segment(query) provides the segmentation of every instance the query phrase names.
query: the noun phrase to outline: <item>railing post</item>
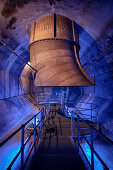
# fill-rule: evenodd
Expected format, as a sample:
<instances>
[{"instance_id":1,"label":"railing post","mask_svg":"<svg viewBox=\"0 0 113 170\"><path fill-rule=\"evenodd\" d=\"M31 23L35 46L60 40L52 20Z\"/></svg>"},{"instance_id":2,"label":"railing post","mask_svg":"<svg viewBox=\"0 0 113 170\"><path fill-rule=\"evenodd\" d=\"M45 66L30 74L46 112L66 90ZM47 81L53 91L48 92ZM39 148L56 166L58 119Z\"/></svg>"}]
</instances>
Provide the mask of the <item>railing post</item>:
<instances>
[{"instance_id":1,"label":"railing post","mask_svg":"<svg viewBox=\"0 0 113 170\"><path fill-rule=\"evenodd\" d=\"M44 117L46 114L46 104L44 108L45 112L44 110Z\"/></svg>"},{"instance_id":2,"label":"railing post","mask_svg":"<svg viewBox=\"0 0 113 170\"><path fill-rule=\"evenodd\" d=\"M44 107L42 112L41 119L44 123L45 111L45 107ZM41 125L41 130L43 133L43 122Z\"/></svg>"},{"instance_id":3,"label":"railing post","mask_svg":"<svg viewBox=\"0 0 113 170\"><path fill-rule=\"evenodd\" d=\"M66 115L68 116L68 105L67 108L66 114L67 113Z\"/></svg>"},{"instance_id":4,"label":"railing post","mask_svg":"<svg viewBox=\"0 0 113 170\"><path fill-rule=\"evenodd\" d=\"M41 135L42 125L42 112L41 110L41 114L40 123L40 128L39 135L39 139L41 139Z\"/></svg>"},{"instance_id":5,"label":"railing post","mask_svg":"<svg viewBox=\"0 0 113 170\"><path fill-rule=\"evenodd\" d=\"M97 128L99 131L99 126L98 115L97 116Z\"/></svg>"},{"instance_id":6,"label":"railing post","mask_svg":"<svg viewBox=\"0 0 113 170\"><path fill-rule=\"evenodd\" d=\"M34 155L36 152L36 140L35 142L36 138L36 115L34 115Z\"/></svg>"},{"instance_id":7,"label":"railing post","mask_svg":"<svg viewBox=\"0 0 113 170\"><path fill-rule=\"evenodd\" d=\"M77 135L78 147L78 154L79 152L79 147L80 143L79 130L80 130L79 127L79 116L77 114Z\"/></svg>"},{"instance_id":8,"label":"railing post","mask_svg":"<svg viewBox=\"0 0 113 170\"><path fill-rule=\"evenodd\" d=\"M21 131L22 129L21 134L21 169L23 170L24 168L24 129L25 125L24 124L20 127L22 127Z\"/></svg>"},{"instance_id":9,"label":"railing post","mask_svg":"<svg viewBox=\"0 0 113 170\"><path fill-rule=\"evenodd\" d=\"M91 123L92 121L92 102L91 104Z\"/></svg>"},{"instance_id":10,"label":"railing post","mask_svg":"<svg viewBox=\"0 0 113 170\"><path fill-rule=\"evenodd\" d=\"M90 131L91 145L90 147L91 151L91 170L94 170L94 154L93 149L94 151L93 142L93 129L94 128L90 127Z\"/></svg>"},{"instance_id":11,"label":"railing post","mask_svg":"<svg viewBox=\"0 0 113 170\"><path fill-rule=\"evenodd\" d=\"M46 106L45 104L44 111L44 122L46 119Z\"/></svg>"},{"instance_id":12,"label":"railing post","mask_svg":"<svg viewBox=\"0 0 113 170\"><path fill-rule=\"evenodd\" d=\"M73 140L73 113L71 113L71 126L72 138Z\"/></svg>"}]
</instances>

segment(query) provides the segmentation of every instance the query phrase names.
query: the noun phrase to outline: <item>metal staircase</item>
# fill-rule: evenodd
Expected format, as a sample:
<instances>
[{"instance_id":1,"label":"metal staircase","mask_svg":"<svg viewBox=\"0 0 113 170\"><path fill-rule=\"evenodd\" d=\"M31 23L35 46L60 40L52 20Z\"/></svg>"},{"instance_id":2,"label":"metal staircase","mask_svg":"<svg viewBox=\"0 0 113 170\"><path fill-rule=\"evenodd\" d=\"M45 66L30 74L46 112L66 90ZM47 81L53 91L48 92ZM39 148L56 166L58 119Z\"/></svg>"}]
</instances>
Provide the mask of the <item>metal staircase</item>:
<instances>
[{"instance_id":1,"label":"metal staircase","mask_svg":"<svg viewBox=\"0 0 113 170\"><path fill-rule=\"evenodd\" d=\"M66 170L74 170L75 168L79 170L80 169L84 170L86 169L78 153L76 148L73 145L71 137L71 119L69 118L64 117L58 114L55 107L57 106L55 104L51 104L49 116L49 124L47 120L45 124L44 122L45 127L42 134L42 137L40 145L34 157L31 162L29 169L30 170L34 169L41 170L61 170L59 169ZM46 125L47 122L47 127Z\"/></svg>"},{"instance_id":2,"label":"metal staircase","mask_svg":"<svg viewBox=\"0 0 113 170\"><path fill-rule=\"evenodd\" d=\"M113 142L99 131L95 124L90 121L82 119L80 115L72 112L70 118L63 115L59 114L61 110L61 105L57 104L48 104L44 104L44 107L35 115L8 137L4 141L0 143L0 147L2 147L14 137L17 133L21 133L21 145L19 150L9 164L7 168L8 170L12 169L12 167L19 156L20 156L20 161L17 169L37 169L42 170L40 169L47 170L71 170L75 169L82 170L86 169L80 156L82 152L88 164L90 169L94 170L94 154L102 164L103 169L109 169L105 163L96 151L93 144L94 136L95 135L99 134L107 141L113 146ZM89 145L91 153L91 161L89 161L81 145L85 142ZM27 129L32 121L33 123L33 127L29 135L27 135ZM26 146L30 141L31 145L28 152L26 152ZM40 113L40 119L37 123L37 118ZM60 107L60 111L59 110Z\"/></svg>"}]
</instances>

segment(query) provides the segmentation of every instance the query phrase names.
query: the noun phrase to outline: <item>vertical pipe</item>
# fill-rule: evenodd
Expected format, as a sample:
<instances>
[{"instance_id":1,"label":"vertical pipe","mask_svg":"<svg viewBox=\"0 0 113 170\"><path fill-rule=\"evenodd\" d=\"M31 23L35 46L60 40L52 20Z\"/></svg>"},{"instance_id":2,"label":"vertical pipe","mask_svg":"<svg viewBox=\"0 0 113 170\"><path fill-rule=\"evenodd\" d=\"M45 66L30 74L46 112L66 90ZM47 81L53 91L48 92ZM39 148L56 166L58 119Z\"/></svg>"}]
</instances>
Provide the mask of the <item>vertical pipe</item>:
<instances>
[{"instance_id":1,"label":"vertical pipe","mask_svg":"<svg viewBox=\"0 0 113 170\"><path fill-rule=\"evenodd\" d=\"M94 150L93 145L93 129L94 128L90 127L90 132L91 144L91 148L90 146L91 152L91 170L94 170L94 157L93 148Z\"/></svg>"},{"instance_id":2,"label":"vertical pipe","mask_svg":"<svg viewBox=\"0 0 113 170\"><path fill-rule=\"evenodd\" d=\"M71 113L71 126L72 136L72 140L73 138L73 113Z\"/></svg>"},{"instance_id":3,"label":"vertical pipe","mask_svg":"<svg viewBox=\"0 0 113 170\"><path fill-rule=\"evenodd\" d=\"M80 146L79 142L80 143L79 130L80 130L79 127L79 116L77 114L77 134L78 146L78 154L79 152L79 144Z\"/></svg>"},{"instance_id":4,"label":"vertical pipe","mask_svg":"<svg viewBox=\"0 0 113 170\"><path fill-rule=\"evenodd\" d=\"M35 142L36 138L36 115L34 115L34 155L36 152L36 140Z\"/></svg>"},{"instance_id":5,"label":"vertical pipe","mask_svg":"<svg viewBox=\"0 0 113 170\"><path fill-rule=\"evenodd\" d=\"M24 168L24 129L25 125L24 124L20 127L22 127L21 136L21 169L23 170Z\"/></svg>"}]
</instances>

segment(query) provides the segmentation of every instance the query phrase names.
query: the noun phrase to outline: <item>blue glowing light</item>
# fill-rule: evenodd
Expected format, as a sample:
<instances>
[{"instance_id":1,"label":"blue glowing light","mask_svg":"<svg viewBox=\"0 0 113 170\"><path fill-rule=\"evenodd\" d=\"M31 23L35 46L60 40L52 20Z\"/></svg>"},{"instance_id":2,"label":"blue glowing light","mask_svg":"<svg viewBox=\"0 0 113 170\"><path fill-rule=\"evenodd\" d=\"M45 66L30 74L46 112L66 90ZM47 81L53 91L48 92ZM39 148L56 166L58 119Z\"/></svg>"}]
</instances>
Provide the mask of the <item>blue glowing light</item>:
<instances>
[{"instance_id":1,"label":"blue glowing light","mask_svg":"<svg viewBox=\"0 0 113 170\"><path fill-rule=\"evenodd\" d=\"M38 125L39 120L40 119L36 118L36 125ZM34 120L31 121L33 122L29 122L32 124L34 124Z\"/></svg>"},{"instance_id":2,"label":"blue glowing light","mask_svg":"<svg viewBox=\"0 0 113 170\"><path fill-rule=\"evenodd\" d=\"M81 144L82 147L91 165L91 152L90 148L88 144L84 142L84 143ZM94 153L94 169L97 170L97 169L100 170L104 170L103 166L99 160Z\"/></svg>"},{"instance_id":3,"label":"blue glowing light","mask_svg":"<svg viewBox=\"0 0 113 170\"><path fill-rule=\"evenodd\" d=\"M68 110L68 115L71 116L71 114Z\"/></svg>"},{"instance_id":4,"label":"blue glowing light","mask_svg":"<svg viewBox=\"0 0 113 170\"><path fill-rule=\"evenodd\" d=\"M5 146L1 148L0 149L0 170L6 170L7 169L9 165L12 161L20 149L19 143L12 143L12 144ZM18 160L20 156L19 156L15 163L15 165L11 168L13 169L17 164Z\"/></svg>"}]
</instances>

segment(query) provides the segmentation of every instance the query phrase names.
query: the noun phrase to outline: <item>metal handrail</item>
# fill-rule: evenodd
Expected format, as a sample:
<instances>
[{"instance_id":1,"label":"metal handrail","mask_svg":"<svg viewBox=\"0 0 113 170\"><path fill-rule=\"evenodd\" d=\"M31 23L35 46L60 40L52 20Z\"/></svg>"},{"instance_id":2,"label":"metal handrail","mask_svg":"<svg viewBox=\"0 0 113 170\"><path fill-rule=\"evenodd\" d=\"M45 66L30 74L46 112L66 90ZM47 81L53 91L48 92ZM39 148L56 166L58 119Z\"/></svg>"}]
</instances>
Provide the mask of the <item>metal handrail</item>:
<instances>
[{"instance_id":1,"label":"metal handrail","mask_svg":"<svg viewBox=\"0 0 113 170\"><path fill-rule=\"evenodd\" d=\"M110 139L105 135L97 129L92 125L90 125L90 123L85 120L78 115L77 115L81 120L82 118L82 122L83 120L87 125L88 123L89 127L91 127L96 131L108 142L112 145L113 145L113 141Z\"/></svg>"},{"instance_id":2,"label":"metal handrail","mask_svg":"<svg viewBox=\"0 0 113 170\"><path fill-rule=\"evenodd\" d=\"M8 170L10 170L12 166L18 157L19 155L22 151L22 146L20 149L10 164L7 169ZM30 135L24 143L24 148L25 146L28 142L31 137L36 129L34 129ZM35 144L33 144L33 146L32 146L30 151L23 166L25 167L25 163L26 164L29 157ZM35 141L36 144L36 142L38 138L37 136L37 139Z\"/></svg>"},{"instance_id":3,"label":"metal handrail","mask_svg":"<svg viewBox=\"0 0 113 170\"><path fill-rule=\"evenodd\" d=\"M34 73L37 73L39 71L37 70L33 67L25 60L21 57L14 51L9 47L2 41L0 40L1 45L2 44L8 49L12 52L19 58L32 69L36 72Z\"/></svg>"},{"instance_id":4,"label":"metal handrail","mask_svg":"<svg viewBox=\"0 0 113 170\"><path fill-rule=\"evenodd\" d=\"M79 102L79 101L74 103L79 104L80 103L87 104L91 105L91 108L90 109L88 108L81 108L83 107L79 108L82 110L79 110L79 109L77 105L76 107L78 110L79 111L84 111L90 110L94 112L96 113L96 115L92 115L81 113L79 114L89 117L91 117L91 122L92 120L92 118L96 118L98 116L98 112L94 109L96 109L99 107L94 103L93 105L95 105L95 108L92 108L92 104L93 103L85 102ZM66 111L67 112L65 108L66 104L66 101L64 104L63 102L64 106L64 111ZM64 98L63 98L64 100L66 99ZM61 105L62 106L62 102ZM68 103L69 105L69 102ZM84 109L85 110L83 110L83 109ZM89 119L89 118L88 117L88 119Z\"/></svg>"},{"instance_id":5,"label":"metal handrail","mask_svg":"<svg viewBox=\"0 0 113 170\"><path fill-rule=\"evenodd\" d=\"M109 169L107 166L98 154L93 147L93 151L100 161L104 166L106 169ZM81 132L80 130L80 133L85 140L89 146L90 148L91 146L91 145L87 139ZM81 128L80 127L80 129L81 129ZM84 152L84 151L83 150L83 152Z\"/></svg>"},{"instance_id":6,"label":"metal handrail","mask_svg":"<svg viewBox=\"0 0 113 170\"><path fill-rule=\"evenodd\" d=\"M90 108L91 109L85 108L77 107L76 105L77 110L78 109L82 109L80 111L93 110ZM97 108L92 108L95 109Z\"/></svg>"},{"instance_id":7,"label":"metal handrail","mask_svg":"<svg viewBox=\"0 0 113 170\"><path fill-rule=\"evenodd\" d=\"M22 126L20 127L14 132L4 140L0 143L0 147L1 147L9 140L17 133L22 129ZM34 117L34 116L28 120L24 125L23 123L24 126L30 122ZM40 112L37 113L36 116L40 113L43 109L41 109Z\"/></svg>"},{"instance_id":8,"label":"metal handrail","mask_svg":"<svg viewBox=\"0 0 113 170\"><path fill-rule=\"evenodd\" d=\"M95 111L93 112L96 112L96 115L92 115L92 118L94 118L98 116L98 112ZM86 114L82 113L78 113L81 115L85 115L91 117L91 115Z\"/></svg>"},{"instance_id":9,"label":"metal handrail","mask_svg":"<svg viewBox=\"0 0 113 170\"><path fill-rule=\"evenodd\" d=\"M77 107L78 111L85 111L89 110L95 112L96 114L97 115L92 115L92 118L96 118L98 116L98 112L96 110L88 109L84 108L84 110L79 110L77 106L76 109ZM91 117L91 115L82 113L81 112L78 114L82 115L86 115L88 118L88 116ZM83 109L83 108L82 107L82 109ZM95 107L95 109L96 109L96 108Z\"/></svg>"},{"instance_id":10,"label":"metal handrail","mask_svg":"<svg viewBox=\"0 0 113 170\"><path fill-rule=\"evenodd\" d=\"M28 155L24 164L24 168L26 164L32 151L35 144L34 142L33 146L32 146L30 151ZM38 138L38 135L37 137L35 142L37 142ZM38 134L39 136L39 133Z\"/></svg>"},{"instance_id":11,"label":"metal handrail","mask_svg":"<svg viewBox=\"0 0 113 170\"><path fill-rule=\"evenodd\" d=\"M92 105L92 103L86 102L78 101L74 103L78 104L78 103L91 104ZM98 105L94 103L93 104L94 105L96 106L97 109ZM62 97L62 99L66 100L65 99L67 98ZM73 102L69 102L67 103L71 103Z\"/></svg>"},{"instance_id":12,"label":"metal handrail","mask_svg":"<svg viewBox=\"0 0 113 170\"><path fill-rule=\"evenodd\" d=\"M96 110L88 109L91 110L96 113L96 115L92 115L86 114L80 112L79 114L84 116L91 117L91 122L92 120L92 118L96 118L98 116L98 112ZM65 107L67 105L64 105L64 113L65 111L67 114L67 109ZM86 110L84 110L84 111L88 111ZM80 111L79 109L78 111ZM73 110L72 112L74 112ZM75 106L75 108L76 108L76 107ZM88 117L88 119L89 119L89 118ZM82 110L82 111L83 111L83 110Z\"/></svg>"},{"instance_id":13,"label":"metal handrail","mask_svg":"<svg viewBox=\"0 0 113 170\"><path fill-rule=\"evenodd\" d=\"M80 101L76 102L74 102L78 104L78 103L91 104L92 105L92 103L86 102L78 102ZM96 106L97 109L98 105L94 103L93 104L94 105Z\"/></svg>"},{"instance_id":14,"label":"metal handrail","mask_svg":"<svg viewBox=\"0 0 113 170\"><path fill-rule=\"evenodd\" d=\"M22 130L21 142L21 146L20 149L16 155L11 162L7 169L10 170L12 166L20 154L21 154L21 169L22 167L22 170L25 165L27 160L26 160L24 164L23 160L24 160L23 154L25 145L26 145L33 134L34 132L34 142L32 147L30 151L30 154L33 148L34 147L35 147L35 144L38 138L38 136L36 140L36 128L40 126L43 120L42 117L38 124L37 126L36 123L36 116L43 111L44 111L44 108L42 108L38 113L31 118L25 123L20 126L22 127L20 127L14 132L3 141L0 143L0 147L1 147L15 135L21 130ZM34 119L34 128L32 132L28 138L27 137L26 141L24 141L24 137L25 129L24 131L25 126L33 119ZM41 130L40 128L39 134L41 135ZM35 148L34 149L35 152ZM28 160L28 157L27 158Z\"/></svg>"},{"instance_id":15,"label":"metal handrail","mask_svg":"<svg viewBox=\"0 0 113 170\"><path fill-rule=\"evenodd\" d=\"M82 107L84 108L80 107L76 106L76 108L81 109L82 112L82 108L84 112L84 109L87 110L93 110L97 109L97 107L95 108L90 109L92 108L86 108Z\"/></svg>"},{"instance_id":16,"label":"metal handrail","mask_svg":"<svg viewBox=\"0 0 113 170\"><path fill-rule=\"evenodd\" d=\"M72 138L73 136L73 126L75 129L75 125L77 128L78 137L77 135L78 143L78 151L79 153L79 148L80 146L81 150L85 156L86 159L86 157L85 152L83 150L80 144L79 140L80 140L79 136L79 132L80 134L85 140L89 146L91 150L91 164L90 166L92 170L94 169L94 154L95 154L104 167L104 168L108 170L109 169L105 163L98 154L95 150L93 146L93 130L94 130L99 133L103 138L104 136L104 139L108 142L113 145L113 141L112 141L106 136L97 129L92 125L88 122L82 118L77 114L75 113L77 116L77 125L73 124L73 112L71 115L72 133ZM79 121L80 119L88 125L90 129L91 141L91 145L85 136L83 133L82 135L82 131L79 126ZM88 165L89 164L89 160L87 158L86 160L88 161Z\"/></svg>"}]
</instances>

